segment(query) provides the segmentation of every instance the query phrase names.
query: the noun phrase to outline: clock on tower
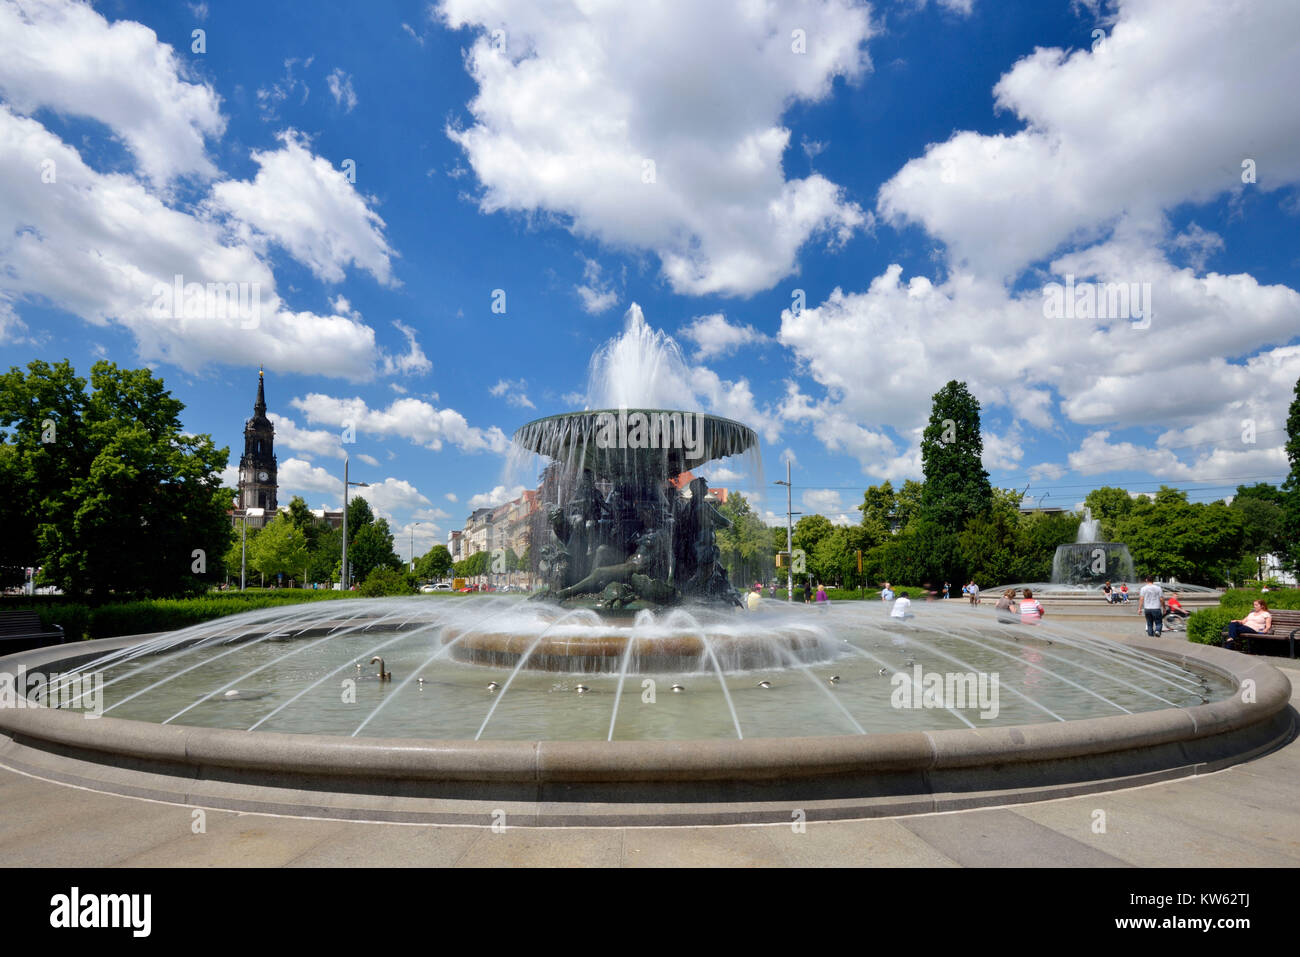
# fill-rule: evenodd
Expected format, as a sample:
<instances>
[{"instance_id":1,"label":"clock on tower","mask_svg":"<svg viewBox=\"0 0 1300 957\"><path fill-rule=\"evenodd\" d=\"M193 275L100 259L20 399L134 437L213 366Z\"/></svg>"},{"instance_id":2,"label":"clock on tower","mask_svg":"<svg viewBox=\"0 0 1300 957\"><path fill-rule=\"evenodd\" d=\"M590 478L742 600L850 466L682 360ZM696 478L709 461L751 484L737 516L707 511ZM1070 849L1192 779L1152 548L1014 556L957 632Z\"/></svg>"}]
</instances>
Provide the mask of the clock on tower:
<instances>
[{"instance_id":1,"label":"clock on tower","mask_svg":"<svg viewBox=\"0 0 1300 957\"><path fill-rule=\"evenodd\" d=\"M253 416L246 421L244 432L245 448L239 465L238 505L239 509L264 508L274 514L277 507L276 457L273 450L274 427L266 415L263 371L259 369L258 389Z\"/></svg>"}]
</instances>

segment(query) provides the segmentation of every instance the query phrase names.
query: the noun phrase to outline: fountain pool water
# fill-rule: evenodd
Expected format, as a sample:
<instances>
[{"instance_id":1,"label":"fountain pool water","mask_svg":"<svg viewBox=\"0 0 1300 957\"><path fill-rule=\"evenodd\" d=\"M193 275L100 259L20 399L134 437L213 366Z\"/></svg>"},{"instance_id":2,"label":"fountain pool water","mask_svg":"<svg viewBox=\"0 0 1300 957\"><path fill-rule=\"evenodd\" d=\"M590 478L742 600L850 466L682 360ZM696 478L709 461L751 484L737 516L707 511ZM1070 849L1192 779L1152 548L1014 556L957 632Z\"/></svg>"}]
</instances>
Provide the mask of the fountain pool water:
<instances>
[{"instance_id":1,"label":"fountain pool water","mask_svg":"<svg viewBox=\"0 0 1300 957\"><path fill-rule=\"evenodd\" d=\"M234 617L216 634L206 625L162 636L84 665L104 678L104 715L144 722L341 736L497 740L642 740L849 735L1054 722L1199 705L1231 695L1233 683L1124 646L1060 628L1030 630L957 603L927 603L912 621L892 621L879 603L845 603L825 612L776 604L755 614L706 609L639 613L633 621L611 622L587 609L565 611L509 597L333 601L273 617L257 613ZM997 678L962 702L900 703L904 684L912 690L930 674ZM381 656L392 681L378 681L374 655ZM549 662L537 660L544 641L550 641ZM468 640L495 638L472 648Z\"/></svg>"}]
</instances>

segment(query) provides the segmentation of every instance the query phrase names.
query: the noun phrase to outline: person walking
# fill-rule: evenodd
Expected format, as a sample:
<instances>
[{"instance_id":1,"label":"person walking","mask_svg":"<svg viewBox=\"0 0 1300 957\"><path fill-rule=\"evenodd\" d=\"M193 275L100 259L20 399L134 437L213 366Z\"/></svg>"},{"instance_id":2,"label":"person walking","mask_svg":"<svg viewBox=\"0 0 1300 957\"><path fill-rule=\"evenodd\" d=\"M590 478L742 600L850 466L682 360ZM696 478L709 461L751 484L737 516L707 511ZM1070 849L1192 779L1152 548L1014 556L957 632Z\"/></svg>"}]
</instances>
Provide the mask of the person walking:
<instances>
[{"instance_id":1,"label":"person walking","mask_svg":"<svg viewBox=\"0 0 1300 957\"><path fill-rule=\"evenodd\" d=\"M812 594L811 581L806 578L803 588L803 600L805 604L811 603L812 599Z\"/></svg>"},{"instance_id":2,"label":"person walking","mask_svg":"<svg viewBox=\"0 0 1300 957\"><path fill-rule=\"evenodd\" d=\"M1162 590L1159 585L1154 584L1152 576L1148 575L1143 579L1145 583L1140 590L1141 607L1145 617L1147 635L1157 637L1162 636L1163 619L1162 596Z\"/></svg>"},{"instance_id":3,"label":"person walking","mask_svg":"<svg viewBox=\"0 0 1300 957\"><path fill-rule=\"evenodd\" d=\"M945 581L943 585L942 591L942 595L943 599L950 599L950 583Z\"/></svg>"},{"instance_id":4,"label":"person walking","mask_svg":"<svg viewBox=\"0 0 1300 957\"><path fill-rule=\"evenodd\" d=\"M1045 610L1040 602L1034 599L1030 589L1024 589L1023 596L1019 604L1020 620L1022 624L1029 624L1038 625L1045 614Z\"/></svg>"},{"instance_id":5,"label":"person walking","mask_svg":"<svg viewBox=\"0 0 1300 957\"><path fill-rule=\"evenodd\" d=\"M980 590L978 585L972 579L967 587L967 592L972 606L978 606L980 602Z\"/></svg>"},{"instance_id":6,"label":"person walking","mask_svg":"<svg viewBox=\"0 0 1300 957\"><path fill-rule=\"evenodd\" d=\"M829 601L824 584L819 583L817 588L816 597L816 603L818 608L824 611L829 605Z\"/></svg>"},{"instance_id":7,"label":"person walking","mask_svg":"<svg viewBox=\"0 0 1300 957\"><path fill-rule=\"evenodd\" d=\"M890 582L884 582L884 587L880 593L880 598L882 602L889 602L894 600L895 594L892 589Z\"/></svg>"}]
</instances>

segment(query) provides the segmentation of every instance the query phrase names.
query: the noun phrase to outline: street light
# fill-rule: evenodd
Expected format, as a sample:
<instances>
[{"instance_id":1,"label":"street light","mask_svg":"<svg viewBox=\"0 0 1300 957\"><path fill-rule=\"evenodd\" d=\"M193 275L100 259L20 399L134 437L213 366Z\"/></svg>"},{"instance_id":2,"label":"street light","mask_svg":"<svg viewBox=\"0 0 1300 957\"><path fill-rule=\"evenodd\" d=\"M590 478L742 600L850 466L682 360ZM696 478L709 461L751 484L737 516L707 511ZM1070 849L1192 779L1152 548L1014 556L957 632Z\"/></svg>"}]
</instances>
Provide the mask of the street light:
<instances>
[{"instance_id":1,"label":"street light","mask_svg":"<svg viewBox=\"0 0 1300 957\"><path fill-rule=\"evenodd\" d=\"M774 484L783 485L787 488L787 602L792 604L793 598L792 557L792 517L795 513L791 511L792 506L791 495L792 490L791 479L791 462L787 457L787 481L776 480Z\"/></svg>"},{"instance_id":2,"label":"street light","mask_svg":"<svg viewBox=\"0 0 1300 957\"><path fill-rule=\"evenodd\" d=\"M347 528L348 490L350 486L363 487L369 487L369 483L361 482L350 482L348 478L349 458L345 453L344 495L342 533L341 584L341 590L347 591L349 587L349 571L347 561Z\"/></svg>"},{"instance_id":3,"label":"street light","mask_svg":"<svg viewBox=\"0 0 1300 957\"><path fill-rule=\"evenodd\" d=\"M411 573L414 573L414 561L413 538L413 531L415 527L421 524L420 522L415 522L411 527L410 531L411 541L411 548L410 569Z\"/></svg>"}]
</instances>

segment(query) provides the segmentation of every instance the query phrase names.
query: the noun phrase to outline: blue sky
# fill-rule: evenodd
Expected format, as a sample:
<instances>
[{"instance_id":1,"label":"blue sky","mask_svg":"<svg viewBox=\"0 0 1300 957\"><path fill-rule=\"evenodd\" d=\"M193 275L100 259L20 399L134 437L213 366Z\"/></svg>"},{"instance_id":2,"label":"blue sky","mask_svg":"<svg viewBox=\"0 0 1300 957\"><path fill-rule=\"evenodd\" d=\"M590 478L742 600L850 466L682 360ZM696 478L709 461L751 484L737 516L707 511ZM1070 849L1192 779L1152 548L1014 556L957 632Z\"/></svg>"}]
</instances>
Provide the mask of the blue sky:
<instances>
[{"instance_id":1,"label":"blue sky","mask_svg":"<svg viewBox=\"0 0 1300 957\"><path fill-rule=\"evenodd\" d=\"M1209 0L991 4L986 0L625 5L549 4L546 17L521 0L316 5L308 18L297 5L0 2L0 346L5 366L68 358L83 375L97 358L153 367L186 406L186 427L238 452L261 361L276 422L282 500L300 493L314 506L339 504L343 428L353 423L352 468L406 543L414 521L417 552L446 537L475 505L503 501L519 480L504 473L506 438L524 421L581 405L590 353L621 330L631 305L680 342L690 365L690 404L747 422L760 432L768 483L792 454L797 509L851 521L866 485L919 476L918 440L932 394L951 378L964 379L984 404L986 463L994 482L1049 505L1073 506L1096 485L1185 486L1200 501L1286 475L1281 429L1300 368L1300 123L1291 92L1300 80L1300 11L1290 0L1261 0L1239 10ZM1079 285L1121 284L1149 296L1150 314L1047 315L1044 287L1071 274ZM244 283L258 303L256 317L160 312L155 285L192 281ZM720 470L714 481L754 492L751 480ZM774 523L785 499L770 486L764 505Z\"/></svg>"}]
</instances>

